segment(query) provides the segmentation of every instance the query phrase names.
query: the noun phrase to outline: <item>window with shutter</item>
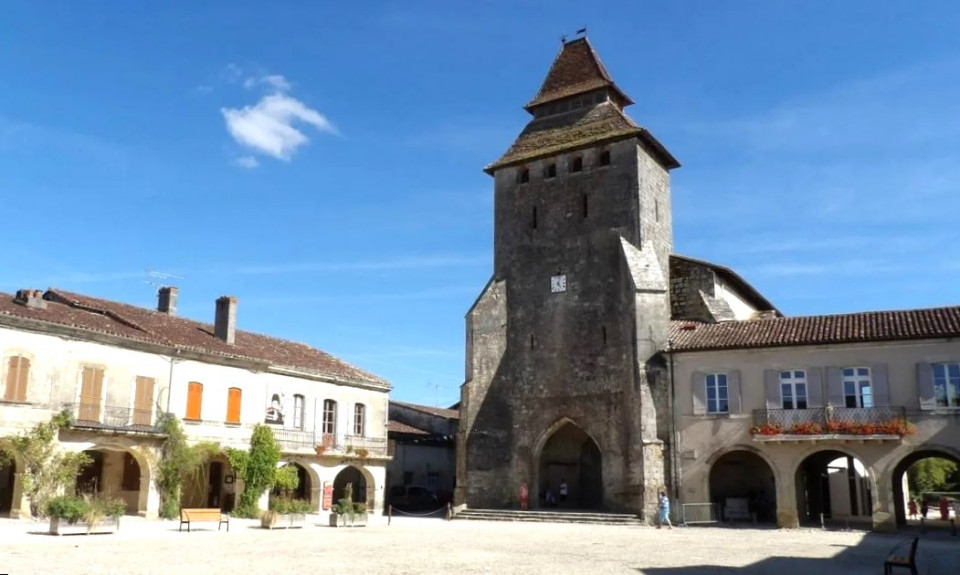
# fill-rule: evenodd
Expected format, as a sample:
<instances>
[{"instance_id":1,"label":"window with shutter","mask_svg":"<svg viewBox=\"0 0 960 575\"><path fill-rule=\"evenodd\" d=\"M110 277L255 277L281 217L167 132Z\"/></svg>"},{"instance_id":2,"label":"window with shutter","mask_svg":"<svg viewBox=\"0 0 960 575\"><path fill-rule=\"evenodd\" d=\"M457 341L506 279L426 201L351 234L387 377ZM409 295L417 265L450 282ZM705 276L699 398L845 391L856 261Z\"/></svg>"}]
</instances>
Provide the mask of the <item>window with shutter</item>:
<instances>
[{"instance_id":1,"label":"window with shutter","mask_svg":"<svg viewBox=\"0 0 960 575\"><path fill-rule=\"evenodd\" d=\"M153 378L138 376L136 379L133 420L134 425L143 425L148 426L152 424L153 406L153 398L155 383Z\"/></svg>"},{"instance_id":2,"label":"window with shutter","mask_svg":"<svg viewBox=\"0 0 960 575\"><path fill-rule=\"evenodd\" d=\"M844 402L844 406L848 408L864 408L873 407L873 391L871 383L871 372L870 368L864 367L843 368L842 374Z\"/></svg>"},{"instance_id":3,"label":"window with shutter","mask_svg":"<svg viewBox=\"0 0 960 575\"><path fill-rule=\"evenodd\" d=\"M296 394L294 397L294 402L293 425L295 429L304 429L304 415L305 403L303 395Z\"/></svg>"},{"instance_id":4,"label":"window with shutter","mask_svg":"<svg viewBox=\"0 0 960 575\"><path fill-rule=\"evenodd\" d=\"M226 421L227 423L236 424L240 424L241 404L242 391L238 388L230 388L228 391L227 414Z\"/></svg>"},{"instance_id":5,"label":"window with shutter","mask_svg":"<svg viewBox=\"0 0 960 575\"><path fill-rule=\"evenodd\" d=\"M729 413L729 395L727 374L723 373L706 374L706 393L707 413L714 414Z\"/></svg>"},{"instance_id":6,"label":"window with shutter","mask_svg":"<svg viewBox=\"0 0 960 575\"><path fill-rule=\"evenodd\" d=\"M26 402L28 375L29 377L30 359L20 356L9 357L7 364L7 370L4 395L4 400L12 402Z\"/></svg>"},{"instance_id":7,"label":"window with shutter","mask_svg":"<svg viewBox=\"0 0 960 575\"><path fill-rule=\"evenodd\" d=\"M325 399L323 405L322 434L324 435L323 440L325 444L332 444L336 430L336 425L337 405L335 401L329 399Z\"/></svg>"},{"instance_id":8,"label":"window with shutter","mask_svg":"<svg viewBox=\"0 0 960 575\"><path fill-rule=\"evenodd\" d=\"M186 420L201 421L201 416L202 404L203 384L196 382L190 382L188 385L188 393L185 417Z\"/></svg>"},{"instance_id":9,"label":"window with shutter","mask_svg":"<svg viewBox=\"0 0 960 575\"><path fill-rule=\"evenodd\" d=\"M960 407L960 363L937 363L932 365L932 370L933 389L936 405L938 407Z\"/></svg>"},{"instance_id":10,"label":"window with shutter","mask_svg":"<svg viewBox=\"0 0 960 575\"><path fill-rule=\"evenodd\" d=\"M77 418L81 421L92 422L100 422L101 414L101 407L103 388L103 369L98 367L85 366L82 371L82 375L80 395L80 407Z\"/></svg>"},{"instance_id":11,"label":"window with shutter","mask_svg":"<svg viewBox=\"0 0 960 575\"><path fill-rule=\"evenodd\" d=\"M782 409L807 409L808 405L807 398L807 385L806 372L803 370L786 370L779 373L779 377Z\"/></svg>"}]
</instances>

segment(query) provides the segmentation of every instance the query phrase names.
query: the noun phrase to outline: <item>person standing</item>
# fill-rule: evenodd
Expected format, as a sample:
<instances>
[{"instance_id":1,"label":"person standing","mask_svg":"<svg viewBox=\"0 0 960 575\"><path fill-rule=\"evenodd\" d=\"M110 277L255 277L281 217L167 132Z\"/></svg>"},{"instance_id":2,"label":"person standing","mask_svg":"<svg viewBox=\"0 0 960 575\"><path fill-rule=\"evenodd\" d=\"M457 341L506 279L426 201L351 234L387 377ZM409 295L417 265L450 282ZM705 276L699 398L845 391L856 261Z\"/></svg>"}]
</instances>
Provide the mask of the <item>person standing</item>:
<instances>
[{"instance_id":1,"label":"person standing","mask_svg":"<svg viewBox=\"0 0 960 575\"><path fill-rule=\"evenodd\" d=\"M918 510L916 500L910 499L908 503L909 517L911 520L915 520L917 518Z\"/></svg>"},{"instance_id":2,"label":"person standing","mask_svg":"<svg viewBox=\"0 0 960 575\"><path fill-rule=\"evenodd\" d=\"M561 503L565 503L567 498L568 492L568 486L566 480L562 479L559 487L559 491L560 499Z\"/></svg>"},{"instance_id":3,"label":"person standing","mask_svg":"<svg viewBox=\"0 0 960 575\"><path fill-rule=\"evenodd\" d=\"M669 517L670 507L670 501L666 491L661 491L659 499L659 506L658 504L659 512L658 523L657 527L659 530L665 523L669 529L672 529L672 524Z\"/></svg>"},{"instance_id":4,"label":"person standing","mask_svg":"<svg viewBox=\"0 0 960 575\"><path fill-rule=\"evenodd\" d=\"M518 494L519 498L520 505L520 509L524 511L528 510L529 498L529 492L527 484L524 480L520 485Z\"/></svg>"}]
</instances>

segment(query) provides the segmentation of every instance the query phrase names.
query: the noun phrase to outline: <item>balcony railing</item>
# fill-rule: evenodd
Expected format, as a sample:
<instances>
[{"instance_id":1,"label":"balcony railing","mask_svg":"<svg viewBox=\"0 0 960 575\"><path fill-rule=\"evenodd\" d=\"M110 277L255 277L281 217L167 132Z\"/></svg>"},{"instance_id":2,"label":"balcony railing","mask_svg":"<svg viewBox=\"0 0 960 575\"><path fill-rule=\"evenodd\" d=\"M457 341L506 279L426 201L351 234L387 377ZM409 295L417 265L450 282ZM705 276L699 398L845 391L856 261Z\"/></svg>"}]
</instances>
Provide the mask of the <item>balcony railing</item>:
<instances>
[{"instance_id":1,"label":"balcony railing","mask_svg":"<svg viewBox=\"0 0 960 575\"><path fill-rule=\"evenodd\" d=\"M360 450L365 450L368 455L381 456L386 455L386 438L328 434L304 430L286 429L273 429L274 436L284 451L305 451L335 454L356 454Z\"/></svg>"},{"instance_id":2,"label":"balcony railing","mask_svg":"<svg viewBox=\"0 0 960 575\"><path fill-rule=\"evenodd\" d=\"M63 409L73 414L73 421L71 427L79 429L90 429L159 434L163 431L157 424L156 414L151 408L146 410L127 407L113 406L106 406L95 404L82 403L78 404L64 404Z\"/></svg>"},{"instance_id":3,"label":"balcony railing","mask_svg":"<svg viewBox=\"0 0 960 575\"><path fill-rule=\"evenodd\" d=\"M762 409L754 410L754 425L751 431L758 438L767 438L786 435L799 436L902 436L912 434L916 430L906 419L906 411L904 407L896 406L879 406L863 408L829 407L802 409Z\"/></svg>"}]
</instances>

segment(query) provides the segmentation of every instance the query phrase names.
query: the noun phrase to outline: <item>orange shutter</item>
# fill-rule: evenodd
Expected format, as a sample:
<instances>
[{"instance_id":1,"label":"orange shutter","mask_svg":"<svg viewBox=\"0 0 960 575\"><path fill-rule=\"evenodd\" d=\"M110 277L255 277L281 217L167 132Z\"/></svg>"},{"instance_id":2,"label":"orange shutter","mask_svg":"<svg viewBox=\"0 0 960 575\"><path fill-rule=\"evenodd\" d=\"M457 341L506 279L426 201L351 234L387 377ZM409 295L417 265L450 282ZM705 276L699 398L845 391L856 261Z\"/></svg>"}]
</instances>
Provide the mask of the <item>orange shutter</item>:
<instances>
[{"instance_id":1,"label":"orange shutter","mask_svg":"<svg viewBox=\"0 0 960 575\"><path fill-rule=\"evenodd\" d=\"M80 399L80 410L78 416L78 420L96 422L100 422L100 413L102 393L103 375L102 369L91 367L83 367Z\"/></svg>"},{"instance_id":2,"label":"orange shutter","mask_svg":"<svg viewBox=\"0 0 960 575\"><path fill-rule=\"evenodd\" d=\"M9 358L4 399L4 400L15 402L25 402L30 364L29 359L18 356Z\"/></svg>"},{"instance_id":3,"label":"orange shutter","mask_svg":"<svg viewBox=\"0 0 960 575\"><path fill-rule=\"evenodd\" d=\"M153 395L155 382L152 378L137 376L136 383L133 421L134 425L143 425L148 426L152 424L153 406Z\"/></svg>"},{"instance_id":4,"label":"orange shutter","mask_svg":"<svg viewBox=\"0 0 960 575\"><path fill-rule=\"evenodd\" d=\"M196 382L190 382L188 388L188 393L186 413L185 419L199 421L201 418L202 396L203 389L203 385Z\"/></svg>"},{"instance_id":5,"label":"orange shutter","mask_svg":"<svg viewBox=\"0 0 960 575\"><path fill-rule=\"evenodd\" d=\"M241 390L238 388L230 388L228 391L228 397L227 414L226 423L240 423L241 398L242 394Z\"/></svg>"}]
</instances>

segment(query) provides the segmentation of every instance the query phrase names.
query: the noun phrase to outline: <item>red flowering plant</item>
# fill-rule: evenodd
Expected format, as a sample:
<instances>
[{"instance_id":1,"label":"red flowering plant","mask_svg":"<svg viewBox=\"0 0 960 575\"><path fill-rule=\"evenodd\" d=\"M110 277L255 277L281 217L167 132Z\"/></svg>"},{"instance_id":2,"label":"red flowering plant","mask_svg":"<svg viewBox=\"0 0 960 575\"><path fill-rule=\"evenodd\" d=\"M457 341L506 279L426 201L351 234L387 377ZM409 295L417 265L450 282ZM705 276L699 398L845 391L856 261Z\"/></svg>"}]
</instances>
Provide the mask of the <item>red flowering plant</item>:
<instances>
[{"instance_id":1,"label":"red flowering plant","mask_svg":"<svg viewBox=\"0 0 960 575\"><path fill-rule=\"evenodd\" d=\"M795 435L823 435L823 428L816 422L805 422L792 425L787 433Z\"/></svg>"},{"instance_id":2,"label":"red flowering plant","mask_svg":"<svg viewBox=\"0 0 960 575\"><path fill-rule=\"evenodd\" d=\"M768 436L779 435L783 433L784 429L782 425L777 423L766 423L762 425L755 425L751 427L750 432L751 434L756 435Z\"/></svg>"}]
</instances>

